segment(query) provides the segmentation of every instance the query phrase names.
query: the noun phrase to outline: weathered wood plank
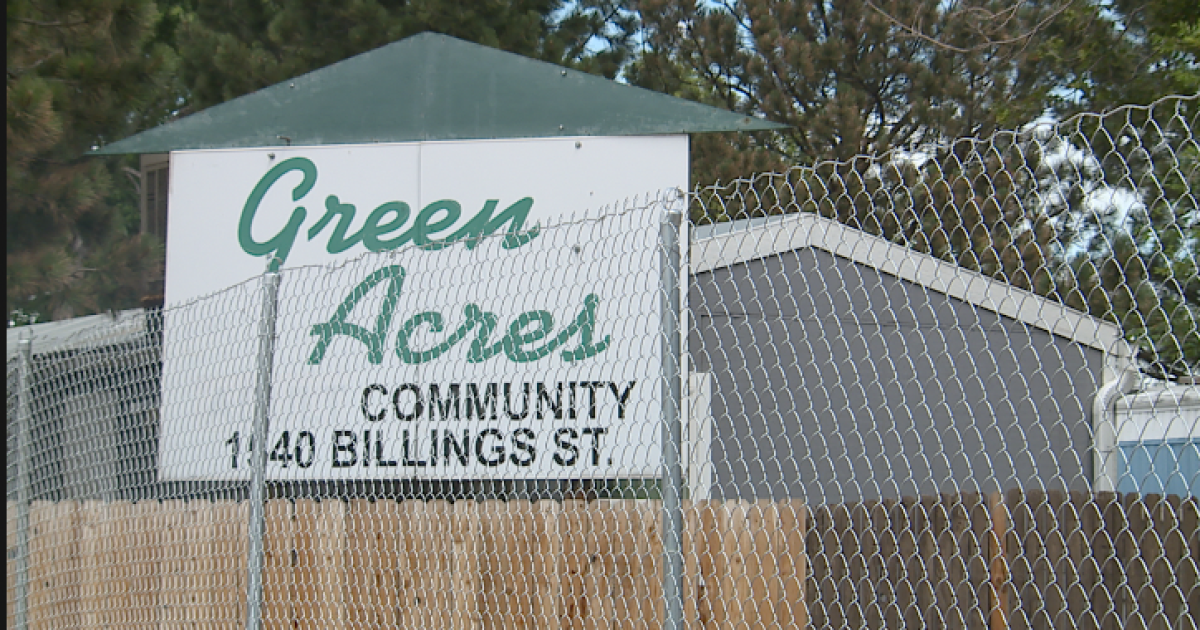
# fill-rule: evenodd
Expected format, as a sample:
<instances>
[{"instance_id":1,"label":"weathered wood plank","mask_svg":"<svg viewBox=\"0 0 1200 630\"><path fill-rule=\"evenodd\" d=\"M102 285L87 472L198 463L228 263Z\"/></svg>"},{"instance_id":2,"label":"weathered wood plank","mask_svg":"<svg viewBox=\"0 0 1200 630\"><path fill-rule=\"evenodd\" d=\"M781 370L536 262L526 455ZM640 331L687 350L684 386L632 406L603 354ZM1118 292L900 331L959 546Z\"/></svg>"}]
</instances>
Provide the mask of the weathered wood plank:
<instances>
[{"instance_id":1,"label":"weathered wood plank","mask_svg":"<svg viewBox=\"0 0 1200 630\"><path fill-rule=\"evenodd\" d=\"M614 627L614 612L609 582L613 569L613 537L617 528L609 501L591 501L586 506L591 534L584 540L589 566L585 581L586 613L584 617L584 627L588 630L597 630Z\"/></svg>"},{"instance_id":2,"label":"weathered wood plank","mask_svg":"<svg viewBox=\"0 0 1200 630\"><path fill-rule=\"evenodd\" d=\"M634 581L633 588L637 603L633 608L635 621L634 626L650 629L662 627L665 611L662 584L662 566L663 541L661 536L663 515L660 501L636 501L629 506L633 536L633 555L631 559L634 566L631 576Z\"/></svg>"},{"instance_id":3,"label":"weathered wood plank","mask_svg":"<svg viewBox=\"0 0 1200 630\"><path fill-rule=\"evenodd\" d=\"M533 505L532 536L532 580L536 595L532 623L534 627L550 630L561 630L565 620L565 606L564 585L565 562L562 535L563 505L553 500L542 500Z\"/></svg>"},{"instance_id":4,"label":"weathered wood plank","mask_svg":"<svg viewBox=\"0 0 1200 630\"><path fill-rule=\"evenodd\" d=\"M1183 627L1191 615L1186 603L1185 589L1193 589L1200 585L1183 583L1181 579L1185 563L1190 564L1192 559L1185 555L1187 544L1182 524L1184 499L1177 495L1164 496L1162 503L1156 506L1153 512L1156 532L1161 543L1161 557L1156 563L1153 569L1153 580L1155 589L1159 592L1163 605L1161 618L1163 627Z\"/></svg>"},{"instance_id":5,"label":"weathered wood plank","mask_svg":"<svg viewBox=\"0 0 1200 630\"><path fill-rule=\"evenodd\" d=\"M988 586L990 580L988 547L987 546L991 522L987 496L981 493L970 493L964 502L965 519L963 535L967 546L964 559L964 583L958 586L958 592L966 598L964 604L965 626L967 630L987 630L990 604Z\"/></svg>"},{"instance_id":6,"label":"weathered wood plank","mask_svg":"<svg viewBox=\"0 0 1200 630\"><path fill-rule=\"evenodd\" d=\"M1179 617L1182 630L1195 630L1200 627L1200 622L1196 617L1195 611L1200 611L1200 561L1196 560L1200 557L1200 498L1191 497L1181 501L1179 512L1180 531L1184 539L1184 544L1181 549L1177 572L1178 587L1184 595L1183 609Z\"/></svg>"},{"instance_id":7,"label":"weathered wood plank","mask_svg":"<svg viewBox=\"0 0 1200 630\"><path fill-rule=\"evenodd\" d=\"M315 564L312 568L317 593L316 621L320 626L344 628L348 625L347 584L347 502L335 499L320 501L316 517Z\"/></svg>"},{"instance_id":8,"label":"weathered wood plank","mask_svg":"<svg viewBox=\"0 0 1200 630\"><path fill-rule=\"evenodd\" d=\"M718 515L722 508L720 502L708 501L697 505L697 519L699 523L697 535L698 592L697 613L700 622L705 629L720 628L724 620L724 609L721 595L720 572L722 568L721 537Z\"/></svg>"},{"instance_id":9,"label":"weathered wood plank","mask_svg":"<svg viewBox=\"0 0 1200 630\"><path fill-rule=\"evenodd\" d=\"M865 506L862 502L843 506L838 512L844 520L837 534L841 544L839 563L841 576L837 583L844 619L843 623L848 627L863 627L867 617L865 608L874 597L864 598L863 590L867 587L867 570L863 545L863 539L865 535Z\"/></svg>"},{"instance_id":10,"label":"weathered wood plank","mask_svg":"<svg viewBox=\"0 0 1200 630\"><path fill-rule=\"evenodd\" d=\"M294 502L285 498L266 501L264 508L264 521L263 602L262 611L263 627L269 630L291 630L296 622L295 595L296 595L297 555L295 544L296 513Z\"/></svg>"},{"instance_id":11,"label":"weathered wood plank","mask_svg":"<svg viewBox=\"0 0 1200 630\"><path fill-rule=\"evenodd\" d=\"M130 591L132 613L127 623L133 628L158 628L159 589L160 581L158 556L160 552L159 538L161 530L161 504L156 501L141 501L131 507L129 518L130 536L127 540L128 563L131 568L127 584Z\"/></svg>"},{"instance_id":12,"label":"weathered wood plank","mask_svg":"<svg viewBox=\"0 0 1200 630\"><path fill-rule=\"evenodd\" d=\"M1009 492L1006 502L1009 514L1009 526L1008 539L1005 545L1008 556L1010 587L1010 610L1008 618L1010 628L1022 630L1032 627L1039 603L1035 580L1036 565L1041 555L1041 541L1036 531L1034 511L1041 495L1014 490Z\"/></svg>"},{"instance_id":13,"label":"weathered wood plank","mask_svg":"<svg viewBox=\"0 0 1200 630\"><path fill-rule=\"evenodd\" d=\"M293 603L294 614L293 627L298 630L321 627L319 616L323 594L320 583L319 563L320 559L318 546L320 537L319 526L321 503L312 499L295 499L294 506L293 554L294 558L293 569L294 573L290 597Z\"/></svg>"},{"instance_id":14,"label":"weathered wood plank","mask_svg":"<svg viewBox=\"0 0 1200 630\"><path fill-rule=\"evenodd\" d=\"M1000 630L1008 628L1008 620L1011 615L1010 601L1010 577L1007 547L1009 540L1009 513L1001 493L991 493L988 498L991 526L988 539L989 573L990 582L989 621L990 630Z\"/></svg>"},{"instance_id":15,"label":"weathered wood plank","mask_svg":"<svg viewBox=\"0 0 1200 630\"><path fill-rule=\"evenodd\" d=\"M698 544L697 536L699 529L698 513L696 507L697 501L688 500L683 502L682 510L684 526L682 542L683 566L683 580L682 587L684 628L699 629L701 626L698 606L700 595Z\"/></svg>"},{"instance_id":16,"label":"weathered wood plank","mask_svg":"<svg viewBox=\"0 0 1200 630\"><path fill-rule=\"evenodd\" d=\"M563 500L560 521L560 535L562 574L562 606L560 619L563 630L584 630L589 613L588 588L588 576L592 567L588 550L588 541L593 535L590 511L585 501L574 499Z\"/></svg>"},{"instance_id":17,"label":"weathered wood plank","mask_svg":"<svg viewBox=\"0 0 1200 630\"><path fill-rule=\"evenodd\" d=\"M396 627L408 630L422 627L427 621L420 613L423 591L423 580L430 578L423 573L422 558L419 547L421 539L421 533L418 528L423 526L425 502L413 500L407 500L397 504L397 551L396 574Z\"/></svg>"},{"instance_id":18,"label":"weathered wood plank","mask_svg":"<svg viewBox=\"0 0 1200 630\"><path fill-rule=\"evenodd\" d=\"M1125 575L1124 564L1120 547L1125 539L1125 511L1119 496L1113 493L1101 493L1097 499L1102 505L1101 518L1098 524L1104 535L1096 534L1094 551L1098 558L1104 558L1101 568L1102 580L1101 586L1097 589L1098 601L1094 604L1096 609L1105 611L1100 623L1103 630L1119 630L1124 627L1124 619L1128 611L1128 603L1123 586ZM1102 608L1101 603L1108 603Z\"/></svg>"},{"instance_id":19,"label":"weathered wood plank","mask_svg":"<svg viewBox=\"0 0 1200 630\"><path fill-rule=\"evenodd\" d=\"M20 540L18 512L18 503L14 501L6 501L6 508L6 628L15 628L18 609L17 595L20 587L19 582L19 566ZM28 606L28 598L26 594L26 606Z\"/></svg>"},{"instance_id":20,"label":"weathered wood plank","mask_svg":"<svg viewBox=\"0 0 1200 630\"><path fill-rule=\"evenodd\" d=\"M1080 630L1099 630L1099 618L1097 608L1096 586L1099 580L1099 559L1096 554L1094 528L1099 516L1098 508L1091 493L1079 491L1072 491L1070 500L1076 516L1076 530L1068 542L1069 552L1073 561L1077 566L1078 584L1069 595L1068 605L1072 611L1079 610L1072 613Z\"/></svg>"},{"instance_id":21,"label":"weathered wood plank","mask_svg":"<svg viewBox=\"0 0 1200 630\"><path fill-rule=\"evenodd\" d=\"M917 554L912 563L918 568L913 575L919 576L916 585L920 624L927 629L943 629L947 626L937 602L937 584L942 581L941 559L937 555L937 537L935 533L935 524L940 512L941 497L926 496L919 499L917 510L913 514L912 523L917 536Z\"/></svg>"},{"instance_id":22,"label":"weathered wood plank","mask_svg":"<svg viewBox=\"0 0 1200 630\"><path fill-rule=\"evenodd\" d=\"M450 627L456 630L478 630L484 627L483 618L488 600L483 591L481 552L482 542L482 515L485 504L471 501L460 501L453 505L453 516L449 529L452 533L452 579L448 602L451 606L448 611L443 609L434 617L441 618L445 612L450 612ZM431 524L443 522L441 506L433 503L429 512ZM427 529L425 540L429 542L441 534ZM429 544L431 548L437 549L436 544Z\"/></svg>"},{"instance_id":23,"label":"weathered wood plank","mask_svg":"<svg viewBox=\"0 0 1200 630\"><path fill-rule=\"evenodd\" d=\"M396 627L395 606L398 527L396 502L387 500L371 501L364 499L353 499L347 503L346 528L346 586L344 590L347 603L348 626L363 628Z\"/></svg>"},{"instance_id":24,"label":"weathered wood plank","mask_svg":"<svg viewBox=\"0 0 1200 630\"><path fill-rule=\"evenodd\" d=\"M104 602L103 584L105 579L102 573L105 569L103 560L104 540L103 524L105 507L103 501L89 500L82 503L80 511L80 561L78 574L81 623L87 627L107 627L107 622L100 609Z\"/></svg>"},{"instance_id":25,"label":"weathered wood plank","mask_svg":"<svg viewBox=\"0 0 1200 630\"><path fill-rule=\"evenodd\" d=\"M1118 547L1126 569L1126 582L1122 590L1133 610L1125 618L1125 629L1130 630L1149 630L1149 623L1152 613L1158 609L1156 597L1151 588L1149 570L1143 550L1144 545L1153 543L1152 523L1147 508L1147 499L1137 495L1128 494L1123 496L1122 503L1125 511L1126 529L1121 535Z\"/></svg>"},{"instance_id":26,"label":"weathered wood plank","mask_svg":"<svg viewBox=\"0 0 1200 630\"><path fill-rule=\"evenodd\" d=\"M28 619L30 628L78 627L81 623L80 612L80 564L81 504L71 501L59 502L33 502L30 514L31 533L29 574L30 580Z\"/></svg>"},{"instance_id":27,"label":"weathered wood plank","mask_svg":"<svg viewBox=\"0 0 1200 630\"><path fill-rule=\"evenodd\" d=\"M897 518L893 519L893 530L898 529L900 556L903 562L897 598L903 612L902 627L910 629L926 628L920 593L925 574L924 564L920 557L921 547L920 541L924 522L922 506L918 497L907 497L898 504Z\"/></svg>"},{"instance_id":28,"label":"weathered wood plank","mask_svg":"<svg viewBox=\"0 0 1200 630\"><path fill-rule=\"evenodd\" d=\"M726 627L749 627L750 589L747 561L753 560L752 541L748 527L748 512L752 504L744 501L727 501L721 513L721 526L724 542L723 549L724 567L722 583L722 596Z\"/></svg>"},{"instance_id":29,"label":"weathered wood plank","mask_svg":"<svg viewBox=\"0 0 1200 630\"><path fill-rule=\"evenodd\" d=\"M808 515L804 504L799 501L791 501L778 504L776 516L778 525L776 532L775 544L779 550L778 567L781 582L775 615L782 630L800 630L808 626L808 617L805 584L808 578L806 539Z\"/></svg>"},{"instance_id":30,"label":"weathered wood plank","mask_svg":"<svg viewBox=\"0 0 1200 630\"><path fill-rule=\"evenodd\" d=\"M782 584L779 563L781 549L776 535L780 526L778 511L774 502L760 499L751 508L749 523L754 562L747 564L747 575L751 581L751 601L754 606L754 617L757 627L770 628L778 627L777 606L781 593Z\"/></svg>"}]
</instances>

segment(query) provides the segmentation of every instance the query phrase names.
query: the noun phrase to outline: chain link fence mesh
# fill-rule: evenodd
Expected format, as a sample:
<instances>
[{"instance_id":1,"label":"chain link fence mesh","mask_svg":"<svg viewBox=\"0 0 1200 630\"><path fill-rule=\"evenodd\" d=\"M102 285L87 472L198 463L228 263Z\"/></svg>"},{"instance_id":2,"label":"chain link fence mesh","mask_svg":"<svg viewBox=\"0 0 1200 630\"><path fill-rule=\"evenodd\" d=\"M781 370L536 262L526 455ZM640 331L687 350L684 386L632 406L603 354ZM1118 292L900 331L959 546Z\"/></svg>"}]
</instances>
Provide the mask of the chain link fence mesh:
<instances>
[{"instance_id":1,"label":"chain link fence mesh","mask_svg":"<svg viewBox=\"0 0 1200 630\"><path fill-rule=\"evenodd\" d=\"M1198 277L1200 148L1192 132L1200 104L1194 95L968 140L770 174L692 193L676 250L665 196L518 233L440 248L438 268L421 268L421 247L372 254L337 267L285 269L185 305L9 330L7 366L7 617L9 627L520 628L1195 628L1200 601L1200 281ZM681 331L680 390L671 389L671 329ZM672 296L681 304L679 329L671 325ZM485 253L502 246L518 254L496 260Z\"/></svg>"}]
</instances>

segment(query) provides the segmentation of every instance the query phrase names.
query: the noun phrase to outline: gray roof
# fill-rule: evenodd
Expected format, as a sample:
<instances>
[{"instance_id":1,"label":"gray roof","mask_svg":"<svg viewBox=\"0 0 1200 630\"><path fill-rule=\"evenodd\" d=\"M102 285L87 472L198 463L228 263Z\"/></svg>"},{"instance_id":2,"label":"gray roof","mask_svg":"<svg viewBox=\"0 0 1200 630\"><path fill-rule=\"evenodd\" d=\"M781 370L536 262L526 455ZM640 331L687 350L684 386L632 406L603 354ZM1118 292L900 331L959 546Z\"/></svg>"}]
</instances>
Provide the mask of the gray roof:
<instances>
[{"instance_id":1,"label":"gray roof","mask_svg":"<svg viewBox=\"0 0 1200 630\"><path fill-rule=\"evenodd\" d=\"M745 219L694 227L690 261L692 273L710 271L807 247L819 249L948 296L1126 360L1135 354L1124 338L1120 327L1012 285L811 213L798 213Z\"/></svg>"},{"instance_id":2,"label":"gray roof","mask_svg":"<svg viewBox=\"0 0 1200 630\"><path fill-rule=\"evenodd\" d=\"M12 359L18 354L19 341L25 339L31 340L33 354L45 354L62 351L93 348L141 339L147 331L147 319L144 310L139 308L110 314L100 314L17 327L7 329L7 358Z\"/></svg>"}]
</instances>

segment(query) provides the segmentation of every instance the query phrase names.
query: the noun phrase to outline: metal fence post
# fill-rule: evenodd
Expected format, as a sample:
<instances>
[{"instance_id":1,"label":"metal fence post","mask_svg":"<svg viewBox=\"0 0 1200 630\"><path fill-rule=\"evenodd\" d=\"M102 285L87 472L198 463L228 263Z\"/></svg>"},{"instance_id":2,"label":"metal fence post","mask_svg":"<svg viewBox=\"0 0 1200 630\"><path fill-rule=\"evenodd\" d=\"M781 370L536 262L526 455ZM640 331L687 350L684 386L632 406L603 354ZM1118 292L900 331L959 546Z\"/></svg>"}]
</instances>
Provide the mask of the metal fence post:
<instances>
[{"instance_id":1,"label":"metal fence post","mask_svg":"<svg viewBox=\"0 0 1200 630\"><path fill-rule=\"evenodd\" d=\"M16 487L18 547L16 561L16 570L14 627L20 630L28 627L28 602L27 597L29 541L29 519L31 496L31 466L30 432L32 383L32 341L26 338L18 341L18 354L17 465L18 469Z\"/></svg>"},{"instance_id":2,"label":"metal fence post","mask_svg":"<svg viewBox=\"0 0 1200 630\"><path fill-rule=\"evenodd\" d=\"M683 525L681 496L682 490L682 424L680 415L682 387L681 377L680 284L680 261L679 234L683 214L677 210L670 210L664 214L660 227L661 294L662 322L662 404L663 424L662 428L663 476L662 482L663 528L663 594L665 601L664 630L679 630L683 625L682 605L683 591L682 585L683 573L682 542Z\"/></svg>"},{"instance_id":3,"label":"metal fence post","mask_svg":"<svg viewBox=\"0 0 1200 630\"><path fill-rule=\"evenodd\" d=\"M259 338L256 373L254 415L251 448L257 447L252 454L252 469L249 496L250 505L249 524L247 599L247 629L254 630L261 628L263 581L265 486L265 470L267 462L267 443L269 432L269 415L278 295L280 280L279 272L269 271L264 274L262 284L263 292L262 315L259 322Z\"/></svg>"}]
</instances>

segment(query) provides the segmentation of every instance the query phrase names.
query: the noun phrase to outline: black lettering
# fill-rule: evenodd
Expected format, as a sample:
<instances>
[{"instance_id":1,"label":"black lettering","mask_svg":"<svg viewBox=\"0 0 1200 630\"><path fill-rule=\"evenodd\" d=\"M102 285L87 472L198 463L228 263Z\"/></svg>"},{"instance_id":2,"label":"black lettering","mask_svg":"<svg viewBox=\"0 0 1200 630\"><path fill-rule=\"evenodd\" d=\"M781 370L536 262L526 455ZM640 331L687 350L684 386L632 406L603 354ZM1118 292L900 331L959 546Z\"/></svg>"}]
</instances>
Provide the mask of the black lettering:
<instances>
[{"instance_id":1,"label":"black lettering","mask_svg":"<svg viewBox=\"0 0 1200 630\"><path fill-rule=\"evenodd\" d=\"M508 417L513 420L519 420L528 417L531 405L530 396L531 394L530 383L522 383L524 397L523 408L519 414L514 413L512 407L512 396L511 391L512 387L512 383L504 383L504 390L506 399L505 408Z\"/></svg>"},{"instance_id":2,"label":"black lettering","mask_svg":"<svg viewBox=\"0 0 1200 630\"><path fill-rule=\"evenodd\" d=\"M592 428L584 428L581 433L586 436L590 435L593 437L591 450L592 460L592 465L599 465L600 461L601 436L607 434L607 428L594 427Z\"/></svg>"},{"instance_id":3,"label":"black lettering","mask_svg":"<svg viewBox=\"0 0 1200 630\"><path fill-rule=\"evenodd\" d=\"M479 419L497 419L498 383L492 383L486 384L482 398L480 397L479 386L471 382L467 385L466 404L466 419L471 419L474 411L474 416ZM485 416L485 411L490 407L490 415Z\"/></svg>"},{"instance_id":4,"label":"black lettering","mask_svg":"<svg viewBox=\"0 0 1200 630\"><path fill-rule=\"evenodd\" d=\"M451 411L453 411L453 419L461 419L460 384L453 383L448 386L447 398L442 400L438 384L430 384L429 390L430 420L434 420L433 414L436 412L440 413L442 421L451 418Z\"/></svg>"},{"instance_id":5,"label":"black lettering","mask_svg":"<svg viewBox=\"0 0 1200 630\"><path fill-rule=\"evenodd\" d=\"M588 404L589 408L589 419L597 419L596 388L605 386L605 382L594 381L590 382L580 382L579 384L587 389L589 398Z\"/></svg>"},{"instance_id":6,"label":"black lettering","mask_svg":"<svg viewBox=\"0 0 1200 630\"><path fill-rule=\"evenodd\" d=\"M406 467L427 467L427 462L420 460L414 459L412 455L413 450L412 443L408 429L402 432L402 465Z\"/></svg>"},{"instance_id":7,"label":"black lettering","mask_svg":"<svg viewBox=\"0 0 1200 630\"><path fill-rule=\"evenodd\" d=\"M405 383L396 389L392 397L394 411L398 419L406 421L412 421L418 419L424 411L424 401L419 386L413 383ZM400 395L406 391L412 393L414 397L412 412L407 414L402 412L400 406Z\"/></svg>"},{"instance_id":8,"label":"black lettering","mask_svg":"<svg viewBox=\"0 0 1200 630\"><path fill-rule=\"evenodd\" d=\"M636 381L630 381L625 389L623 393L619 393L617 384L614 382L607 383L617 401L618 407L618 419L625 419L625 408L627 401Z\"/></svg>"},{"instance_id":9,"label":"black lettering","mask_svg":"<svg viewBox=\"0 0 1200 630\"><path fill-rule=\"evenodd\" d=\"M538 382L536 387L537 395L537 405L536 418L541 419L545 418L543 404L544 401L553 413L556 419L562 419L562 383L555 383L556 395L553 399L551 396L551 390L547 388L545 383Z\"/></svg>"},{"instance_id":10,"label":"black lettering","mask_svg":"<svg viewBox=\"0 0 1200 630\"><path fill-rule=\"evenodd\" d=\"M268 456L268 460L280 462L281 466L286 468L293 459L293 453L290 444L290 431L284 430L279 439L271 451Z\"/></svg>"},{"instance_id":11,"label":"black lettering","mask_svg":"<svg viewBox=\"0 0 1200 630\"><path fill-rule=\"evenodd\" d=\"M365 418L370 421L379 421L386 418L386 404L376 413L371 413L370 408L370 397L372 392L377 392L386 398L387 394L386 388L379 384L372 384L363 389L361 405L362 411Z\"/></svg>"},{"instance_id":12,"label":"black lettering","mask_svg":"<svg viewBox=\"0 0 1200 630\"><path fill-rule=\"evenodd\" d=\"M502 443L504 436L502 432L494 428L490 428L480 432L475 445L475 451L478 461L485 466L494 467L498 466L505 460L505 450ZM485 457L484 448L485 438L492 437L496 439L491 448L491 453L497 456L493 459Z\"/></svg>"},{"instance_id":13,"label":"black lettering","mask_svg":"<svg viewBox=\"0 0 1200 630\"><path fill-rule=\"evenodd\" d=\"M468 430L463 430L461 443L456 440L454 434L450 431L446 431L443 441L443 451L447 458L448 464L451 457L457 457L459 464L464 466L468 464L468 460L470 448L470 435ZM450 452L453 451L453 456Z\"/></svg>"},{"instance_id":14,"label":"black lettering","mask_svg":"<svg viewBox=\"0 0 1200 630\"><path fill-rule=\"evenodd\" d=\"M375 462L377 467L395 467L399 464L394 460L385 460L383 450L383 441L381 436L377 430L375 438Z\"/></svg>"},{"instance_id":15,"label":"black lettering","mask_svg":"<svg viewBox=\"0 0 1200 630\"><path fill-rule=\"evenodd\" d=\"M578 459L579 452L578 448L571 440L577 439L579 436L575 430L570 428L559 428L554 435L554 442L559 451L552 456L555 463L561 466L574 466Z\"/></svg>"},{"instance_id":16,"label":"black lettering","mask_svg":"<svg viewBox=\"0 0 1200 630\"><path fill-rule=\"evenodd\" d=\"M333 438L333 447L332 466L336 468L353 466L357 464L356 440L357 440L355 432L346 430L335 430ZM344 453L349 453L349 461L343 460L340 455ZM348 443L344 440L346 438L350 439Z\"/></svg>"},{"instance_id":17,"label":"black lettering","mask_svg":"<svg viewBox=\"0 0 1200 630\"><path fill-rule=\"evenodd\" d=\"M518 466L525 467L531 466L534 462L536 458L536 448L531 442L536 440L536 436L535 432L528 428L518 428L511 433L514 450L509 457L512 463ZM528 458L520 458L516 451L522 451L528 454ZM525 438L530 441L526 441L520 438Z\"/></svg>"}]
</instances>

